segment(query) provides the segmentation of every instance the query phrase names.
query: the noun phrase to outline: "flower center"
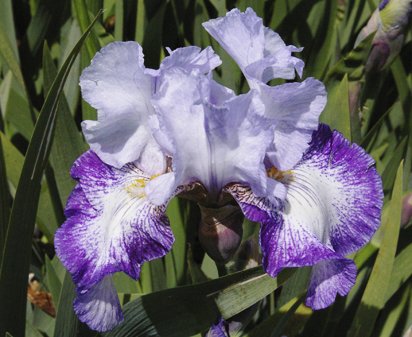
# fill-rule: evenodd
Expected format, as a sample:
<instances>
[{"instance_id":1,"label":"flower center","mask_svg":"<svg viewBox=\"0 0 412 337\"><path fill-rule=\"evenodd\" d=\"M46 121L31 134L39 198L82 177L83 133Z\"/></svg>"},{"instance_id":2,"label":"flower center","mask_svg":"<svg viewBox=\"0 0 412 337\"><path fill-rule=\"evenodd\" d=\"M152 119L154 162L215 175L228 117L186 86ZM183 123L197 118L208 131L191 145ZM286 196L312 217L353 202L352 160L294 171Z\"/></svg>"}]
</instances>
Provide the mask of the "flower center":
<instances>
[{"instance_id":1,"label":"flower center","mask_svg":"<svg viewBox=\"0 0 412 337\"><path fill-rule=\"evenodd\" d=\"M283 171L279 170L274 166L270 167L272 168L267 169L267 173L268 177L272 178L276 180L284 183L288 182L293 179L293 174L292 170Z\"/></svg>"},{"instance_id":2,"label":"flower center","mask_svg":"<svg viewBox=\"0 0 412 337\"><path fill-rule=\"evenodd\" d=\"M146 196L145 191L146 184L150 181L160 175L158 174L157 174L150 177L142 177L135 179L129 184L125 187L126 192L133 198L143 198Z\"/></svg>"}]
</instances>

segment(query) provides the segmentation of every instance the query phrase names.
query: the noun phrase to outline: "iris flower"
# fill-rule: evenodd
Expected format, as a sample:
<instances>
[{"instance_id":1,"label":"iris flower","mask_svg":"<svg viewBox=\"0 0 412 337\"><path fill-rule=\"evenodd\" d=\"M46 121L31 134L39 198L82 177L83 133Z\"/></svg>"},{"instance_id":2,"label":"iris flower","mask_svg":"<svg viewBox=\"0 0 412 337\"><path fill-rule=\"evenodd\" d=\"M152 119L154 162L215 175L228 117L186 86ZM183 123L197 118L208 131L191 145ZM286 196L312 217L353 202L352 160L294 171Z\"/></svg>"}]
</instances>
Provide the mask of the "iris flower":
<instances>
[{"instance_id":1,"label":"iris flower","mask_svg":"<svg viewBox=\"0 0 412 337\"><path fill-rule=\"evenodd\" d=\"M57 254L72 276L77 288L77 297L73 306L80 319L94 329L101 331L109 330L122 320L121 308L111 278L112 273L122 271L137 280L143 262L164 256L171 248L174 240L165 212L168 201L175 196L186 196L198 202L204 219L209 211L223 214L222 223L241 210L248 219L261 223L260 243L265 271L274 277L285 267L313 266L306 304L315 309L324 308L333 302L337 294L346 295L355 282L356 266L344 256L357 250L368 241L378 227L382 202L382 187L372 159L365 151L325 125L318 125L318 118L326 103L326 93L322 83L312 78L276 86L266 84L273 78L292 79L303 71L303 62L291 55L299 48L286 45L276 33L265 27L251 8L242 13L235 9L223 17L204 23L205 28L236 61L249 83L250 91L240 95L214 81L211 73L221 62L210 47L202 50L193 46L170 51L158 70L146 69L143 64L143 54L140 46L133 42L115 42L102 49L83 73L80 80L83 98L98 111L98 121L86 121L82 123L83 132L91 148L74 163L71 173L77 184L68 201L65 212L67 220L56 233L55 241ZM241 227L241 221L227 226Z\"/></svg>"}]
</instances>

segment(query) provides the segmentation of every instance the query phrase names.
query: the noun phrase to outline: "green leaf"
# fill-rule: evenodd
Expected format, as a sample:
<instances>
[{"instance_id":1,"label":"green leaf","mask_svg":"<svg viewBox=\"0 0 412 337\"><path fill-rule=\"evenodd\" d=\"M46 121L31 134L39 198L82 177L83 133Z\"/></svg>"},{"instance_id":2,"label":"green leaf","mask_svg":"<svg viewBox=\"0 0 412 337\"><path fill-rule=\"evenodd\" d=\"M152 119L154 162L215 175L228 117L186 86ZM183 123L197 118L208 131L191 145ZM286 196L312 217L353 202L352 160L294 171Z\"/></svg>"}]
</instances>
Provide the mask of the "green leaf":
<instances>
[{"instance_id":1,"label":"green leaf","mask_svg":"<svg viewBox=\"0 0 412 337\"><path fill-rule=\"evenodd\" d=\"M300 297L306 290L309 283L311 272L311 268L300 268L291 276L283 286L281 293L277 301L277 307L280 308L287 304L294 298Z\"/></svg>"},{"instance_id":2,"label":"green leaf","mask_svg":"<svg viewBox=\"0 0 412 337\"><path fill-rule=\"evenodd\" d=\"M333 129L340 131L346 138L351 139L351 122L349 104L349 95L348 78L346 74L341 81L328 88L328 97L327 104L324 111L321 113L320 121L329 125Z\"/></svg>"},{"instance_id":3,"label":"green leaf","mask_svg":"<svg viewBox=\"0 0 412 337\"><path fill-rule=\"evenodd\" d=\"M66 0L62 1L44 0L39 2L35 15L31 19L29 26L28 26L26 35L28 46L32 56L36 55L40 50L43 42L50 27L55 19L65 11L69 8L69 1Z\"/></svg>"},{"instance_id":4,"label":"green leaf","mask_svg":"<svg viewBox=\"0 0 412 337\"><path fill-rule=\"evenodd\" d=\"M333 78L337 80L342 79L346 74L349 80L358 80L362 77L364 68L363 64L367 57L369 52L370 46L373 36L373 34L364 40L355 48L337 62L327 73L325 81L327 82Z\"/></svg>"},{"instance_id":5,"label":"green leaf","mask_svg":"<svg viewBox=\"0 0 412 337\"><path fill-rule=\"evenodd\" d=\"M210 0L210 1L217 11L219 17L220 16L225 16L227 10L226 9L226 5L225 0Z\"/></svg>"},{"instance_id":6,"label":"green leaf","mask_svg":"<svg viewBox=\"0 0 412 337\"><path fill-rule=\"evenodd\" d=\"M1 93L3 100L2 104L4 109L6 122L11 123L18 131L21 134L29 141L34 128L31 117L31 113L29 105L26 98L22 96L19 92L13 85L14 78L9 71L2 84Z\"/></svg>"},{"instance_id":7,"label":"green leaf","mask_svg":"<svg viewBox=\"0 0 412 337\"><path fill-rule=\"evenodd\" d=\"M328 68L324 66L330 62L331 62L332 52L334 52L335 48L337 32L336 26L337 10L337 1L326 1L322 14L317 16L317 21L321 17L321 22L313 39L313 44L311 47L305 71L308 74L317 78L323 78Z\"/></svg>"},{"instance_id":8,"label":"green leaf","mask_svg":"<svg viewBox=\"0 0 412 337\"><path fill-rule=\"evenodd\" d=\"M0 247L3 247L5 242L8 225L10 212L10 205L11 201L9 191L7 179L7 174L6 169L3 152L3 147L2 142L0 136Z\"/></svg>"},{"instance_id":9,"label":"green leaf","mask_svg":"<svg viewBox=\"0 0 412 337\"><path fill-rule=\"evenodd\" d=\"M349 337L367 337L371 336L379 312L384 306L386 302L386 292L389 287L394 263L399 233L402 204L403 184L403 162L401 162L397 171L395 183L390 204L389 216L387 220L383 225L384 236L370 277L362 298L361 303L357 311L353 322L348 334Z\"/></svg>"},{"instance_id":10,"label":"green leaf","mask_svg":"<svg viewBox=\"0 0 412 337\"><path fill-rule=\"evenodd\" d=\"M84 152L88 149L84 142L70 113L69 107L64 95L65 94L61 94L60 102L58 108L55 130L55 134L51 151L50 158L54 171L61 201L64 205L68 197L75 185L75 181L71 178L69 173L74 161ZM43 50L44 90L48 92L53 80L56 76L57 72L46 43Z\"/></svg>"},{"instance_id":11,"label":"green leaf","mask_svg":"<svg viewBox=\"0 0 412 337\"><path fill-rule=\"evenodd\" d=\"M47 285L48 289L52 295L54 305L57 308L59 304L59 300L60 294L62 287L62 283L58 277L58 273L52 263L48 256L46 254L45 259L46 275L44 282ZM56 256L55 259L57 260Z\"/></svg>"},{"instance_id":12,"label":"green leaf","mask_svg":"<svg viewBox=\"0 0 412 337\"><path fill-rule=\"evenodd\" d=\"M7 37L8 41L10 42L10 46L17 60L17 63L19 63L19 58L16 38L15 25L13 14L12 0L2 0L0 3L0 31L3 31Z\"/></svg>"},{"instance_id":13,"label":"green leaf","mask_svg":"<svg viewBox=\"0 0 412 337\"><path fill-rule=\"evenodd\" d=\"M387 165L385 169L382 174L383 187L385 191L389 190L392 186L396 177L396 172L397 174L396 168L405 156L405 152L407 143L407 138L405 137L397 146L395 150L391 155Z\"/></svg>"},{"instance_id":14,"label":"green leaf","mask_svg":"<svg viewBox=\"0 0 412 337\"><path fill-rule=\"evenodd\" d=\"M54 233L57 228L57 218L50 206L52 203L47 184L43 182L41 187L39 205L37 213L37 225L47 238L49 242L52 242ZM12 189L11 194L15 196L15 190L18 185L21 173L23 167L24 157L2 133L0 133L0 138L2 140L6 166L6 170L8 173L8 179L11 184Z\"/></svg>"},{"instance_id":15,"label":"green leaf","mask_svg":"<svg viewBox=\"0 0 412 337\"><path fill-rule=\"evenodd\" d=\"M75 12L76 18L79 24L81 31L83 34L87 31L90 26L91 22L87 6L85 0L75 0L73 1ZM86 48L88 56L89 61L96 53L101 47L101 46L96 35L92 32L89 37L85 42Z\"/></svg>"},{"instance_id":16,"label":"green leaf","mask_svg":"<svg viewBox=\"0 0 412 337\"><path fill-rule=\"evenodd\" d=\"M37 208L40 194L41 180L51 147L59 98L71 66L92 26L92 24L79 41L59 72L48 94L41 110L27 151L13 205L0 267L0 335L4 335L8 331L18 336L23 336L25 327L26 293L27 276L29 270L31 243L31 237L33 232ZM15 260L20 261L16 268Z\"/></svg>"},{"instance_id":17,"label":"green leaf","mask_svg":"<svg viewBox=\"0 0 412 337\"><path fill-rule=\"evenodd\" d=\"M391 274L391 280L388 287L385 298L385 301L388 301L395 293L412 275L412 268L409 267L412 266L412 244L409 244L406 248L401 251L396 257L393 267L393 270Z\"/></svg>"},{"instance_id":18,"label":"green leaf","mask_svg":"<svg viewBox=\"0 0 412 337\"><path fill-rule=\"evenodd\" d=\"M402 293L399 301L393 306L387 306L387 313L385 321L383 325L382 329L379 334L380 337L390 337L395 335L394 331L396 326L402 319L403 311L407 310L407 306L409 298L410 290L410 286L404 289Z\"/></svg>"},{"instance_id":19,"label":"green leaf","mask_svg":"<svg viewBox=\"0 0 412 337\"><path fill-rule=\"evenodd\" d=\"M144 51L145 57L145 66L152 68L157 68L160 63L160 59L162 44L162 32L166 7L167 4L166 1L161 1L161 4L156 8L156 12L154 16L150 19L146 27L142 45Z\"/></svg>"},{"instance_id":20,"label":"green leaf","mask_svg":"<svg viewBox=\"0 0 412 337\"><path fill-rule=\"evenodd\" d=\"M171 222L171 226L175 239L171 252L165 256L167 279L167 284L168 288L183 284L185 279L187 263L186 262L186 234L185 225L188 217L184 215L187 212L186 201L174 197L170 202L167 208L166 213Z\"/></svg>"},{"instance_id":21,"label":"green leaf","mask_svg":"<svg viewBox=\"0 0 412 337\"><path fill-rule=\"evenodd\" d=\"M115 40L122 41L123 39L123 35L124 15L124 11L123 0L116 0L115 9L115 25L114 36Z\"/></svg>"},{"instance_id":22,"label":"green leaf","mask_svg":"<svg viewBox=\"0 0 412 337\"><path fill-rule=\"evenodd\" d=\"M135 35L135 39L138 43L142 45L144 37L145 29L147 25L147 18L145 5L145 1L143 0L137 0L137 7L136 22Z\"/></svg>"},{"instance_id":23,"label":"green leaf","mask_svg":"<svg viewBox=\"0 0 412 337\"><path fill-rule=\"evenodd\" d=\"M234 285L220 291L215 295L211 295L214 299L217 306L221 314L224 319L230 318L248 308L268 295L280 286L296 272L294 269L287 269L276 278L273 278L266 274L258 276Z\"/></svg>"},{"instance_id":24,"label":"green leaf","mask_svg":"<svg viewBox=\"0 0 412 337\"><path fill-rule=\"evenodd\" d=\"M67 101L72 115L74 115L76 111L79 102L80 92L79 87L80 65L80 57L78 56L75 61L72 67L69 75L64 89L65 97ZM81 37L81 32L78 23L74 18L64 26L68 25L67 30L62 29L61 34L61 51L58 64L60 67L71 51L76 43Z\"/></svg>"},{"instance_id":25,"label":"green leaf","mask_svg":"<svg viewBox=\"0 0 412 337\"><path fill-rule=\"evenodd\" d=\"M5 62L17 80L22 89L25 89L25 84L18 60L18 55L16 55L11 43L7 35L6 34L6 30L0 27L0 55L1 59Z\"/></svg>"},{"instance_id":26,"label":"green leaf","mask_svg":"<svg viewBox=\"0 0 412 337\"><path fill-rule=\"evenodd\" d=\"M296 301L287 312L287 313L280 318L277 323L270 335L270 337L278 337L282 336L283 331L288 321L296 311L301 304L304 300L304 296L302 296L302 297L296 300Z\"/></svg>"},{"instance_id":27,"label":"green leaf","mask_svg":"<svg viewBox=\"0 0 412 337\"><path fill-rule=\"evenodd\" d=\"M78 327L80 323L75 314L73 308L73 303L75 296L75 288L71 278L70 274L66 272L66 273L61 290L59 297L59 304L57 308L56 322L55 325L54 337L72 337L77 336Z\"/></svg>"},{"instance_id":28,"label":"green leaf","mask_svg":"<svg viewBox=\"0 0 412 337\"><path fill-rule=\"evenodd\" d=\"M104 336L122 337L129 336L174 336L178 337L191 336L206 330L215 322L220 314L216 305L214 299L219 298L219 302L224 310L227 303L231 303L221 293L224 289L237 284L243 284L253 279L262 277L264 273L261 267L251 269L233 274L218 279L195 285L179 287L144 295L134 301L130 302L124 306L124 313L125 321ZM279 276L279 280L284 279L292 271L288 271ZM230 288L226 294L232 296L233 288Z\"/></svg>"}]
</instances>

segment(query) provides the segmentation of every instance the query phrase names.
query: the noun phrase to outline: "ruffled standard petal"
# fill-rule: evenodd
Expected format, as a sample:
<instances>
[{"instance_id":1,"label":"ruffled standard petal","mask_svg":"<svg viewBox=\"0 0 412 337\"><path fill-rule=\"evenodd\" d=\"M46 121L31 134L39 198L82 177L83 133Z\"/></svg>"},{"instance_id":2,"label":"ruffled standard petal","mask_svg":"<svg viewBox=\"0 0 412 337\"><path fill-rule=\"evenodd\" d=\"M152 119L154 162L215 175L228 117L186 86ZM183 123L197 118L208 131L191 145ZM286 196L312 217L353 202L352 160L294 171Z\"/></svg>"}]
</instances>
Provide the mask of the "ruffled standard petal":
<instances>
[{"instance_id":1,"label":"ruffled standard petal","mask_svg":"<svg viewBox=\"0 0 412 337\"><path fill-rule=\"evenodd\" d=\"M214 179L215 189L220 191L226 184L236 182L247 183L257 195L273 198L272 186L269 182L264 161L267 148L272 140L272 128L266 119L260 116L260 107L254 105L254 91L247 94L238 96L228 100L223 104L219 106L204 102L205 124L210 147L212 175ZM205 87L202 91L202 97L211 97L211 92L209 86L210 81L205 81Z\"/></svg>"},{"instance_id":2,"label":"ruffled standard petal","mask_svg":"<svg viewBox=\"0 0 412 337\"><path fill-rule=\"evenodd\" d=\"M263 264L270 275L275 276L282 268L314 265L326 260L341 261L344 255L356 251L368 241L379 226L383 195L381 180L373 165L373 159L361 148L355 144L351 144L339 133L322 124L314 134L310 147L299 164L294 169L286 184L288 189L284 209L277 216L262 224L260 239L263 255ZM347 272L339 273L337 268L326 271L322 264L314 270L310 287L312 292L309 304L314 303L315 308L326 304L337 293L346 294L352 284L354 269L344 262ZM333 289L328 289L327 284L338 287Z\"/></svg>"},{"instance_id":3,"label":"ruffled standard petal","mask_svg":"<svg viewBox=\"0 0 412 337\"><path fill-rule=\"evenodd\" d=\"M309 78L300 83L290 83L273 87L265 85L260 85L260 97L265 107L265 117L271 120L274 125L274 140L267 152L268 159L278 170L290 170L298 163L309 146L313 132L317 130L319 117L326 104L327 96L324 85L319 81L312 78Z\"/></svg>"},{"instance_id":4,"label":"ruffled standard petal","mask_svg":"<svg viewBox=\"0 0 412 337\"><path fill-rule=\"evenodd\" d=\"M160 66L159 72L174 68L180 68L189 71L193 71L195 70L203 74L207 74L222 63L218 55L216 55L214 51L210 46L202 50L201 48L194 46L189 46L187 47L180 48L173 50L167 49L170 55L165 58L162 62Z\"/></svg>"},{"instance_id":5,"label":"ruffled standard petal","mask_svg":"<svg viewBox=\"0 0 412 337\"><path fill-rule=\"evenodd\" d=\"M98 110L98 121L83 121L82 126L83 132L92 150L106 163L120 169L125 163L136 161L145 150L147 146L152 150L160 151L153 139L147 121L148 117L154 112L150 102L152 91L152 77L146 74L143 62L143 54L141 46L134 42L115 42L108 45L95 55L90 66L83 71L80 80L83 98L93 107Z\"/></svg>"},{"instance_id":6,"label":"ruffled standard petal","mask_svg":"<svg viewBox=\"0 0 412 337\"><path fill-rule=\"evenodd\" d=\"M111 277L107 276L102 280L86 292L78 294L74 302L74 308L75 312L81 321L87 324L92 329L102 332L111 330L123 320L123 316L120 305L117 293L112 282Z\"/></svg>"},{"instance_id":7,"label":"ruffled standard petal","mask_svg":"<svg viewBox=\"0 0 412 337\"><path fill-rule=\"evenodd\" d=\"M248 184L256 195L275 199L274 185L267 176L265 162L266 150L272 141L273 131L267 119L261 116L263 107L260 101L255 96L256 92L252 91L244 95L236 96L226 88L217 84L207 76L190 74L176 70L163 75L157 95L153 102L157 112L157 122L158 128L154 135L157 140L162 146L165 152L173 158L172 164L175 175L174 179L175 186L186 185L196 181L202 183L209 193L210 201L215 202L223 187L229 183L238 182Z\"/></svg>"},{"instance_id":8,"label":"ruffled standard petal","mask_svg":"<svg viewBox=\"0 0 412 337\"><path fill-rule=\"evenodd\" d=\"M56 252L62 262L72 275L74 281L81 294L88 291L107 275L121 271L136 279L139 277L141 264L147 261L164 256L171 248L174 239L165 214L165 204L158 206L151 204L146 198L144 186L151 178L133 164L129 164L121 169L117 169L104 164L93 151L88 151L75 162L71 173L79 182L69 198L66 210L67 220L56 233L55 240Z\"/></svg>"},{"instance_id":9,"label":"ruffled standard petal","mask_svg":"<svg viewBox=\"0 0 412 337\"><path fill-rule=\"evenodd\" d=\"M263 22L250 7L243 13L236 9L231 10L225 17L210 20L202 25L208 31L238 64L248 81L250 86L254 87L256 81L265 83L274 78L294 79L296 69L301 77L303 66L303 61L291 56L291 53L300 50L292 46L286 46L278 34L263 26Z\"/></svg>"},{"instance_id":10,"label":"ruffled standard petal","mask_svg":"<svg viewBox=\"0 0 412 337\"><path fill-rule=\"evenodd\" d=\"M154 136L167 155L173 158L172 164L173 168L173 176L168 180L174 184L173 188L182 185L186 185L199 180L205 184L209 184L209 175L210 157L208 139L205 128L204 119L204 113L200 104L201 100L198 88L198 80L200 75L195 75L186 72L180 69L173 69L163 74L159 79L159 89L155 97L152 101L157 113L157 119L153 121L152 126L154 130ZM156 179L151 182L151 188L158 189L152 186L161 180Z\"/></svg>"}]
</instances>

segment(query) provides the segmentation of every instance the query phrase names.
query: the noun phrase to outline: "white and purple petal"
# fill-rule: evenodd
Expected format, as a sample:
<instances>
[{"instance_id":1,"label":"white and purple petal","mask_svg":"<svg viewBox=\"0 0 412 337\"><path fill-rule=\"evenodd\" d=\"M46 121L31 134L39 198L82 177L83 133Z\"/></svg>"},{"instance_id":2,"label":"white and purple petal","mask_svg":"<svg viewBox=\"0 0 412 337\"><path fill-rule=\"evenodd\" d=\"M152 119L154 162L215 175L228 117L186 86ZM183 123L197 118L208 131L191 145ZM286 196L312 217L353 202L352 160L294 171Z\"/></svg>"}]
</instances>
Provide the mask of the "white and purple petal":
<instances>
[{"instance_id":1,"label":"white and purple petal","mask_svg":"<svg viewBox=\"0 0 412 337\"><path fill-rule=\"evenodd\" d=\"M237 9L230 10L225 17L210 20L202 25L208 31L238 64L248 81L250 86L254 87L257 82L261 82L265 83L274 78L294 79L296 70L301 77L303 66L303 61L291 56L291 53L300 50L292 46L286 46L278 34L263 26L263 22L250 7L245 12L241 12Z\"/></svg>"},{"instance_id":2,"label":"white and purple petal","mask_svg":"<svg viewBox=\"0 0 412 337\"><path fill-rule=\"evenodd\" d=\"M146 195L145 185L151 178L133 164L129 164L118 170L105 164L92 151L88 151L79 158L75 163L72 170L73 177L78 180L78 184L69 198L65 213L67 220L56 233L55 240L56 252L62 262L72 275L74 281L80 293L88 291L107 275L121 271L136 279L139 277L141 263L164 256L171 249L174 239L167 219L164 214L165 205L156 206L149 202Z\"/></svg>"},{"instance_id":3,"label":"white and purple petal","mask_svg":"<svg viewBox=\"0 0 412 337\"><path fill-rule=\"evenodd\" d=\"M325 260L319 262L312 268L312 272L307 294L306 305L316 310L325 308L332 304L335 300L337 295L344 296L349 293L356 281L357 268L352 260L344 258L339 259Z\"/></svg>"},{"instance_id":4,"label":"white and purple petal","mask_svg":"<svg viewBox=\"0 0 412 337\"><path fill-rule=\"evenodd\" d=\"M220 318L217 324L212 325L207 334L206 337L229 337L228 326L227 322L222 318Z\"/></svg>"},{"instance_id":5,"label":"white and purple petal","mask_svg":"<svg viewBox=\"0 0 412 337\"><path fill-rule=\"evenodd\" d=\"M151 151L160 152L152 136L147 122L148 118L153 112L150 100L152 93L152 76L145 73L144 60L141 46L137 43L129 41L130 42L114 42L101 49L93 59L91 65L84 70L80 79L83 99L98 111L98 121L83 121L82 126L84 135L92 150L107 164L120 168L127 163L138 160L143 152L149 147Z\"/></svg>"},{"instance_id":6,"label":"white and purple petal","mask_svg":"<svg viewBox=\"0 0 412 337\"><path fill-rule=\"evenodd\" d=\"M111 330L123 320L123 316L117 293L110 276L107 276L86 292L80 293L78 292L77 296L74 302L74 309L80 320L88 325L92 329L102 332Z\"/></svg>"},{"instance_id":7,"label":"white and purple petal","mask_svg":"<svg viewBox=\"0 0 412 337\"><path fill-rule=\"evenodd\" d=\"M283 184L275 181L276 185L278 198L278 202L275 204L271 202L268 198L263 197L259 197L254 194L249 186L236 183L234 184L228 184L223 190L223 192L227 192L233 197L240 207L245 217L252 221L263 223L271 219L276 216L276 210L280 208L281 202L286 196L286 189Z\"/></svg>"},{"instance_id":8,"label":"white and purple petal","mask_svg":"<svg viewBox=\"0 0 412 337\"><path fill-rule=\"evenodd\" d=\"M383 195L381 180L373 165L373 159L358 145L350 143L339 133L322 124L314 134L309 149L295 168L287 184L288 189L284 209L271 219L262 223L260 238L263 255L263 263L267 272L274 277L283 267L295 267L313 265L318 265L313 272L310 288L310 298L307 304L313 304L315 309L329 305L336 294L346 294L354 283L354 267L343 260L343 256L359 249L368 241L379 226ZM321 262L327 260L336 261L330 267L338 264L345 265L345 269L338 272L338 268L327 270ZM328 289L327 284L336 286L332 289Z\"/></svg>"}]
</instances>

